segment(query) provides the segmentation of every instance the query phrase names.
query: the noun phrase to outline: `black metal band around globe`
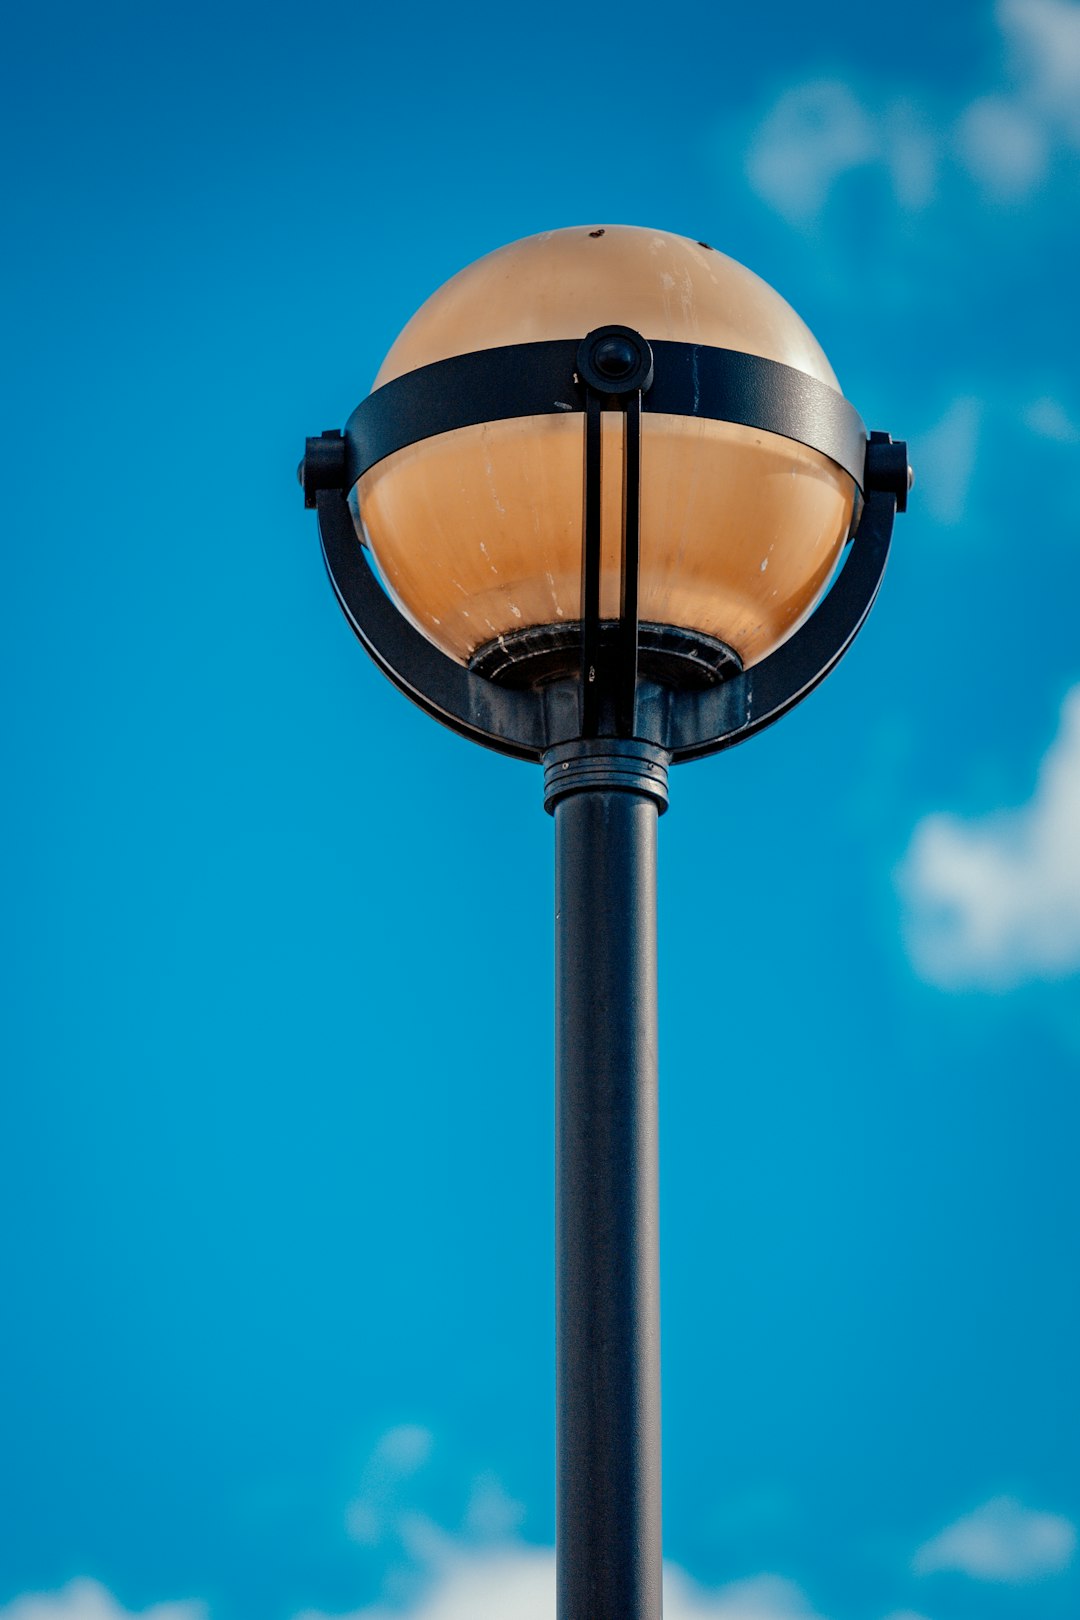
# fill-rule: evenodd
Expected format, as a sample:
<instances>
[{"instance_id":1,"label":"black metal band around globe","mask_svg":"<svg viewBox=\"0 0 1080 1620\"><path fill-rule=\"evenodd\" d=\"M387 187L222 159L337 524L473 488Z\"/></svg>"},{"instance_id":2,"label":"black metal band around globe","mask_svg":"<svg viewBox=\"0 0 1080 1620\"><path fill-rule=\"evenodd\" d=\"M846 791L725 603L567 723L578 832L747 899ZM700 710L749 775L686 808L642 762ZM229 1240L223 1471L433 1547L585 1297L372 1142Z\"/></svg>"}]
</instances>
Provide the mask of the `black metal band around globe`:
<instances>
[{"instance_id":1,"label":"black metal band around globe","mask_svg":"<svg viewBox=\"0 0 1080 1620\"><path fill-rule=\"evenodd\" d=\"M466 427L515 418L583 412L586 392L577 375L578 338L512 345L459 355L410 371L374 390L352 413L344 430L347 488L386 457L424 439ZM649 340L656 369L641 404L644 413L699 417L754 428L793 440L823 454L847 471L860 488L864 487L867 432L859 413L837 390L801 370L751 354L696 344Z\"/></svg>"}]
</instances>

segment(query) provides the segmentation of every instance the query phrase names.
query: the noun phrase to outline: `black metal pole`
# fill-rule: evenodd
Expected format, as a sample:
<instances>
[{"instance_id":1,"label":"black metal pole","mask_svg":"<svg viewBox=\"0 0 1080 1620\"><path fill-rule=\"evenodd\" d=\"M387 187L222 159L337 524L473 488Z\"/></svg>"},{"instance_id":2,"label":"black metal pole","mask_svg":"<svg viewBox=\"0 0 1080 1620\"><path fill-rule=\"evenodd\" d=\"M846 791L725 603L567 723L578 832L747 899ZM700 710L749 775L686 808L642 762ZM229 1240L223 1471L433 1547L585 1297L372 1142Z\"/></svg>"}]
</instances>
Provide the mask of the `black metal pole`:
<instances>
[{"instance_id":1,"label":"black metal pole","mask_svg":"<svg viewBox=\"0 0 1080 1620\"><path fill-rule=\"evenodd\" d=\"M661 1620L661 1544L657 1108L656 825L666 799L666 756L639 743L571 744L546 758L549 808L554 800L556 850L557 1285L557 1620Z\"/></svg>"}]
</instances>

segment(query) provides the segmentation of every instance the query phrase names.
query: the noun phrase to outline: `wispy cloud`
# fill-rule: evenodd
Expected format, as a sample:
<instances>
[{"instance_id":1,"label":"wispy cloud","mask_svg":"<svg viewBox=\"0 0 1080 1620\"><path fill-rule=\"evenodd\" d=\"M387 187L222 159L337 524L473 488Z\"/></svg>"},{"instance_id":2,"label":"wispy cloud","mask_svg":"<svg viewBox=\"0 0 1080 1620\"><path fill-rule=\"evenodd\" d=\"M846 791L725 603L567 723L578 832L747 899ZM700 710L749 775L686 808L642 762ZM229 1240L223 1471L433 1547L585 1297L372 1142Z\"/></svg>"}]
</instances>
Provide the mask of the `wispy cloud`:
<instances>
[{"instance_id":1,"label":"wispy cloud","mask_svg":"<svg viewBox=\"0 0 1080 1620\"><path fill-rule=\"evenodd\" d=\"M877 137L874 122L851 87L837 80L822 80L796 86L784 94L769 113L749 151L747 162L748 179L759 195L792 223L810 219L819 214L838 176L872 162L877 153Z\"/></svg>"},{"instance_id":2,"label":"wispy cloud","mask_svg":"<svg viewBox=\"0 0 1080 1620\"><path fill-rule=\"evenodd\" d=\"M1027 806L970 820L940 813L927 817L917 827L897 879L907 912L904 931L916 969L930 982L949 988L1008 989L1028 980L1061 977L1080 969L1080 807L1080 687L1073 689L1063 705L1059 732L1041 767L1034 797Z\"/></svg>"},{"instance_id":3,"label":"wispy cloud","mask_svg":"<svg viewBox=\"0 0 1080 1620\"><path fill-rule=\"evenodd\" d=\"M995 16L1003 47L999 81L970 102L956 102L944 117L932 116L916 91L887 101L861 94L852 84L835 77L815 79L787 89L766 115L751 141L747 161L747 179L761 198L793 225L810 224L821 214L836 184L854 171L874 169L886 179L896 204L907 213L926 209L940 196L945 175L964 177L990 200L1017 202L1043 183L1056 152L1080 152L1080 6L1071 0L998 0Z\"/></svg>"},{"instance_id":4,"label":"wispy cloud","mask_svg":"<svg viewBox=\"0 0 1080 1620\"><path fill-rule=\"evenodd\" d=\"M915 210L928 204L935 190L937 158L935 139L918 108L909 100L895 101L882 110L871 110L847 83L834 79L822 79L795 86L779 98L751 144L747 160L748 180L761 197L792 223L809 222L821 212L836 181L846 173L876 165L886 169L898 204Z\"/></svg>"},{"instance_id":5,"label":"wispy cloud","mask_svg":"<svg viewBox=\"0 0 1080 1620\"><path fill-rule=\"evenodd\" d=\"M440 1567L427 1591L411 1609L366 1608L338 1618L307 1610L295 1620L508 1620L551 1620L555 1607L555 1560L553 1550L518 1545L481 1554L454 1554ZM664 1578L664 1620L820 1620L796 1585L777 1576L765 1575L733 1583L710 1592L698 1587L679 1569L667 1566Z\"/></svg>"},{"instance_id":6,"label":"wispy cloud","mask_svg":"<svg viewBox=\"0 0 1080 1620\"><path fill-rule=\"evenodd\" d=\"M431 1454L433 1438L429 1430L419 1425L407 1424L394 1427L381 1436L364 1466L358 1494L346 1508L346 1527L351 1538L364 1545L375 1546L387 1532L398 1508L401 1485L424 1467Z\"/></svg>"},{"instance_id":7,"label":"wispy cloud","mask_svg":"<svg viewBox=\"0 0 1080 1620\"><path fill-rule=\"evenodd\" d=\"M1059 1515L1029 1509L1013 1498L1000 1496L953 1523L919 1549L912 1565L916 1573L924 1575L940 1571L956 1571L984 1581L1021 1583L1065 1571L1074 1556L1077 1532L1070 1521Z\"/></svg>"},{"instance_id":8,"label":"wispy cloud","mask_svg":"<svg viewBox=\"0 0 1080 1620\"><path fill-rule=\"evenodd\" d=\"M479 1542L490 1542L506 1539L518 1531L525 1517L525 1506L510 1497L496 1476L486 1472L474 1481L465 1519L466 1531Z\"/></svg>"},{"instance_id":9,"label":"wispy cloud","mask_svg":"<svg viewBox=\"0 0 1080 1620\"><path fill-rule=\"evenodd\" d=\"M85 1578L72 1581L57 1592L21 1595L0 1610L0 1620L133 1620L137 1614L139 1620L207 1620L207 1612L203 1604L192 1601L157 1604L150 1608L136 1611L128 1611L98 1582Z\"/></svg>"},{"instance_id":10,"label":"wispy cloud","mask_svg":"<svg viewBox=\"0 0 1080 1620\"><path fill-rule=\"evenodd\" d=\"M1080 427L1059 399L1049 396L1043 396L1030 402L1023 411L1023 421L1030 431L1040 437L1062 445L1080 445Z\"/></svg>"},{"instance_id":11,"label":"wispy cloud","mask_svg":"<svg viewBox=\"0 0 1080 1620\"><path fill-rule=\"evenodd\" d=\"M917 471L920 504L940 525L953 526L962 521L975 471L984 416L984 402L975 395L961 395L952 400L942 417L931 428L912 438L911 455Z\"/></svg>"},{"instance_id":12,"label":"wispy cloud","mask_svg":"<svg viewBox=\"0 0 1080 1620\"><path fill-rule=\"evenodd\" d=\"M339 1620L411 1620L503 1620L510 1614L517 1620L549 1620L554 1611L554 1558L548 1549L515 1547L482 1554L455 1552L442 1560L438 1571L416 1604L406 1610L381 1606L354 1611ZM333 1620L330 1616L311 1610L297 1616L295 1620Z\"/></svg>"},{"instance_id":13,"label":"wispy cloud","mask_svg":"<svg viewBox=\"0 0 1080 1620\"><path fill-rule=\"evenodd\" d=\"M382 1601L334 1615L313 1608L300 1611L293 1620L507 1620L551 1620L555 1607L555 1552L517 1540L503 1489L490 1475L475 1481L467 1527L453 1535L415 1511L400 1508L394 1516L394 1530L413 1561L412 1580L389 1583ZM911 1565L918 1576L953 1570L981 1580L1020 1583L1063 1571L1073 1559L1077 1535L1071 1522L1058 1515L1029 1509L1003 1496L956 1521L918 1550ZM797 1584L776 1574L764 1573L709 1589L698 1584L676 1565L664 1564L664 1620L825 1620ZM55 1592L22 1595L0 1610L0 1620L211 1620L205 1605L196 1601L161 1603L144 1610L128 1611L100 1583L82 1578ZM427 1453L417 1430L408 1444L403 1429L384 1436L374 1455L391 1456L402 1469L422 1467ZM889 1612L882 1620L927 1620L923 1614L909 1609Z\"/></svg>"},{"instance_id":14,"label":"wispy cloud","mask_svg":"<svg viewBox=\"0 0 1080 1620\"><path fill-rule=\"evenodd\" d=\"M996 10L997 19L1015 55L1020 94L1050 125L1072 144L1080 144L1080 6L1069 0L999 0Z\"/></svg>"},{"instance_id":15,"label":"wispy cloud","mask_svg":"<svg viewBox=\"0 0 1080 1620\"><path fill-rule=\"evenodd\" d=\"M729 1584L711 1593L696 1586L679 1570L670 1568L665 1571L664 1610L668 1620L820 1620L801 1591L794 1583L774 1575L762 1575Z\"/></svg>"},{"instance_id":16,"label":"wispy cloud","mask_svg":"<svg viewBox=\"0 0 1080 1620\"><path fill-rule=\"evenodd\" d=\"M989 192L1002 200L1014 200L1024 196L1043 179L1049 156L1049 139L1043 120L1021 101L1002 95L990 95L978 99L961 111L953 131L956 151L967 172Z\"/></svg>"},{"instance_id":17,"label":"wispy cloud","mask_svg":"<svg viewBox=\"0 0 1080 1620\"><path fill-rule=\"evenodd\" d=\"M389 1431L378 1440L362 1471L359 1493L350 1505L345 1519L351 1537L390 1554L391 1562L380 1603L353 1611L339 1620L507 1620L551 1620L555 1606L555 1555L553 1549L533 1546L517 1538L526 1513L523 1506L510 1497L495 1474L483 1473L474 1479L459 1527L450 1531L417 1508L417 1493L422 1494L422 1473L433 1450L433 1436L421 1426L403 1425ZM795 1583L766 1573L709 1591L697 1585L677 1566L664 1567L665 1614L668 1620L821 1620ZM295 1620L332 1620L329 1616L308 1609Z\"/></svg>"},{"instance_id":18,"label":"wispy cloud","mask_svg":"<svg viewBox=\"0 0 1080 1620\"><path fill-rule=\"evenodd\" d=\"M1043 180L1056 147L1080 148L1080 7L1067 0L999 0L995 15L1005 43L1010 86L1000 92L979 99L963 110L957 120L956 134L959 153L974 177L1006 199L1025 195Z\"/></svg>"}]
</instances>

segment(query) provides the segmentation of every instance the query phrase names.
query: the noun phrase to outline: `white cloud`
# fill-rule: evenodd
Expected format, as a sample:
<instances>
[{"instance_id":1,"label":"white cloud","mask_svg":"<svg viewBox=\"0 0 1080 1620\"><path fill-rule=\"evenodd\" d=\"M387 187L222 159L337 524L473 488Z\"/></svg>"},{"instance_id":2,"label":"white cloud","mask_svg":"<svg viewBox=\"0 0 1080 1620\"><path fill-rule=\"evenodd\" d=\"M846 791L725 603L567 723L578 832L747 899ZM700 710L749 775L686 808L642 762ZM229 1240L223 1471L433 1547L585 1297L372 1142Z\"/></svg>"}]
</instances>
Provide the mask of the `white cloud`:
<instances>
[{"instance_id":1,"label":"white cloud","mask_svg":"<svg viewBox=\"0 0 1080 1620\"><path fill-rule=\"evenodd\" d=\"M508 1495L497 1477L487 1472L475 1478L459 1533L454 1534L408 1503L412 1480L428 1460L433 1442L430 1432L408 1424L387 1432L377 1443L362 1469L359 1495L349 1506L346 1523L353 1539L391 1551L400 1561L388 1571L381 1601L337 1620L507 1620L551 1620L555 1606L555 1555L552 1549L535 1547L515 1539L524 1518L524 1507ZM780 1577L766 1574L706 1592L675 1566L664 1566L665 1620L819 1620L796 1585ZM333 1620L308 1609L295 1620Z\"/></svg>"},{"instance_id":2,"label":"white cloud","mask_svg":"<svg viewBox=\"0 0 1080 1620\"><path fill-rule=\"evenodd\" d=\"M899 100L885 106L880 115L879 136L881 154L890 174L896 200L901 207L910 211L924 209L933 199L936 191L939 162L939 142L922 110L913 100Z\"/></svg>"},{"instance_id":3,"label":"white cloud","mask_svg":"<svg viewBox=\"0 0 1080 1620\"><path fill-rule=\"evenodd\" d=\"M1028 1581L1063 1571L1072 1560L1076 1543L1076 1529L1065 1517L1028 1509L1013 1498L1003 1497L994 1499L948 1527L917 1551L913 1566L917 1574L927 1574L940 1571L957 1571L980 1580L1013 1583Z\"/></svg>"},{"instance_id":4,"label":"white cloud","mask_svg":"<svg viewBox=\"0 0 1080 1620\"><path fill-rule=\"evenodd\" d=\"M936 194L941 142L917 102L909 98L867 105L847 82L829 79L794 86L780 97L750 144L746 172L752 188L779 213L793 224L804 224L819 216L837 180L854 170L876 167L886 178L898 206L913 212L927 207Z\"/></svg>"},{"instance_id":5,"label":"white cloud","mask_svg":"<svg viewBox=\"0 0 1080 1620\"><path fill-rule=\"evenodd\" d=\"M466 1516L466 1529L472 1537L480 1541L497 1541L507 1539L520 1529L525 1517L525 1505L510 1498L497 1477L486 1472L474 1481Z\"/></svg>"},{"instance_id":6,"label":"white cloud","mask_svg":"<svg viewBox=\"0 0 1080 1620\"><path fill-rule=\"evenodd\" d=\"M465 1552L447 1538L435 1578L411 1607L372 1607L337 1616L306 1609L294 1620L508 1620L552 1620L555 1610L555 1556L553 1550L516 1543L482 1553ZM664 1620L821 1620L796 1584L772 1574L736 1581L712 1591L700 1587L674 1565L664 1565ZM82 1579L53 1594L22 1596L0 1611L0 1620L137 1620L94 1581ZM138 1620L209 1620L203 1604L187 1602L158 1605L138 1613ZM910 1610L889 1615L886 1620L925 1620Z\"/></svg>"},{"instance_id":7,"label":"white cloud","mask_svg":"<svg viewBox=\"0 0 1080 1620\"><path fill-rule=\"evenodd\" d=\"M837 180L845 174L874 164L887 171L897 203L908 210L924 208L934 195L938 157L938 143L916 103L901 99L870 110L847 83L836 80L819 80L794 87L779 98L751 144L746 164L749 181L758 194L792 223L804 223L818 216Z\"/></svg>"},{"instance_id":8,"label":"white cloud","mask_svg":"<svg viewBox=\"0 0 1080 1620\"><path fill-rule=\"evenodd\" d=\"M379 1607L362 1609L337 1620L508 1620L551 1620L555 1606L555 1558L553 1550L517 1545L482 1554L454 1554L443 1563L426 1593L408 1610ZM770 1574L736 1582L711 1592L698 1587L682 1571L669 1566L664 1569L664 1620L819 1620L795 1584ZM295 1620L333 1620L328 1616L306 1611Z\"/></svg>"},{"instance_id":9,"label":"white cloud","mask_svg":"<svg viewBox=\"0 0 1080 1620\"><path fill-rule=\"evenodd\" d=\"M103 1586L90 1579L76 1579L57 1592L42 1594L28 1594L18 1597L0 1610L0 1620L132 1620L136 1612L141 1620L206 1620L207 1612L203 1604L196 1602L163 1603L141 1611L130 1611L122 1607Z\"/></svg>"},{"instance_id":10,"label":"white cloud","mask_svg":"<svg viewBox=\"0 0 1080 1620\"><path fill-rule=\"evenodd\" d=\"M959 102L943 117L931 117L914 95L882 104L876 93L863 97L844 79L820 79L793 86L781 94L760 125L748 148L747 177L758 195L792 224L804 225L818 218L839 179L857 169L876 168L888 181L897 206L911 213L928 207L940 193L939 176L947 164L996 200L1015 202L1028 196L1043 182L1055 151L1080 150L1080 5L1070 0L998 0L994 13L1003 46L1000 80L970 102Z\"/></svg>"},{"instance_id":11,"label":"white cloud","mask_svg":"<svg viewBox=\"0 0 1080 1620\"><path fill-rule=\"evenodd\" d=\"M414 1473L429 1460L433 1443L433 1436L429 1430L419 1425L409 1424L396 1427L386 1432L379 1441L373 1455L374 1462L401 1477Z\"/></svg>"},{"instance_id":12,"label":"white cloud","mask_svg":"<svg viewBox=\"0 0 1080 1620\"><path fill-rule=\"evenodd\" d=\"M712 1593L695 1586L680 1570L668 1568L665 1572L664 1609L666 1620L819 1620L798 1587L791 1582L777 1576L763 1575L729 1584Z\"/></svg>"},{"instance_id":13,"label":"white cloud","mask_svg":"<svg viewBox=\"0 0 1080 1620\"><path fill-rule=\"evenodd\" d=\"M1080 969L1080 746L1080 686L1065 698L1058 737L1043 761L1033 799L1026 807L969 821L946 814L932 814L918 825L897 880L908 908L906 927L909 948L918 971L929 981L948 988L1008 989L1030 979L1059 978Z\"/></svg>"},{"instance_id":14,"label":"white cloud","mask_svg":"<svg viewBox=\"0 0 1080 1620\"><path fill-rule=\"evenodd\" d=\"M1024 196L1042 179L1048 163L1049 139L1041 120L1029 109L1006 96L986 96L975 101L961 113L956 126L957 149L962 162L976 179L1003 198L1014 198Z\"/></svg>"},{"instance_id":15,"label":"white cloud","mask_svg":"<svg viewBox=\"0 0 1080 1620\"><path fill-rule=\"evenodd\" d=\"M424 1596L409 1610L375 1607L356 1611L340 1620L425 1620L504 1620L511 1615L517 1620L550 1620L554 1612L554 1555L547 1550L521 1547L478 1556L459 1555L448 1560ZM329 1616L306 1610L295 1620L332 1620Z\"/></svg>"},{"instance_id":16,"label":"white cloud","mask_svg":"<svg viewBox=\"0 0 1080 1620\"><path fill-rule=\"evenodd\" d=\"M983 402L975 396L963 395L953 400L940 420L926 432L913 438L911 448L912 462L916 469L920 506L941 525L954 526L962 522L975 469L984 412Z\"/></svg>"},{"instance_id":17,"label":"white cloud","mask_svg":"<svg viewBox=\"0 0 1080 1620\"><path fill-rule=\"evenodd\" d=\"M346 1528L351 1538L363 1545L375 1546L389 1530L396 1509L400 1486L419 1471L429 1461L434 1439L428 1429L416 1424L395 1426L381 1436L365 1465L361 1476L359 1493L346 1509Z\"/></svg>"},{"instance_id":18,"label":"white cloud","mask_svg":"<svg viewBox=\"0 0 1080 1620\"><path fill-rule=\"evenodd\" d=\"M1060 401L1047 395L1031 402L1024 410L1023 417L1026 426L1038 436L1060 444L1073 445L1080 443L1080 428Z\"/></svg>"},{"instance_id":19,"label":"white cloud","mask_svg":"<svg viewBox=\"0 0 1080 1620\"><path fill-rule=\"evenodd\" d=\"M1067 0L999 0L996 10L997 20L1015 55L1020 82L1019 95L1035 107L1071 141L1080 141L1080 6Z\"/></svg>"},{"instance_id":20,"label":"white cloud","mask_svg":"<svg viewBox=\"0 0 1080 1620\"><path fill-rule=\"evenodd\" d=\"M794 87L780 98L766 119L750 149L747 164L748 177L755 190L780 213L793 222L807 220L818 214L838 176L877 159L880 139L874 123L850 87L839 81L823 80Z\"/></svg>"},{"instance_id":21,"label":"white cloud","mask_svg":"<svg viewBox=\"0 0 1080 1620\"><path fill-rule=\"evenodd\" d=\"M1003 198L1016 198L1030 193L1044 178L1054 148L1080 146L1080 7L1069 0L998 0L995 15L1011 58L1014 82L1008 91L979 98L960 114L956 130L959 155L975 179Z\"/></svg>"}]
</instances>

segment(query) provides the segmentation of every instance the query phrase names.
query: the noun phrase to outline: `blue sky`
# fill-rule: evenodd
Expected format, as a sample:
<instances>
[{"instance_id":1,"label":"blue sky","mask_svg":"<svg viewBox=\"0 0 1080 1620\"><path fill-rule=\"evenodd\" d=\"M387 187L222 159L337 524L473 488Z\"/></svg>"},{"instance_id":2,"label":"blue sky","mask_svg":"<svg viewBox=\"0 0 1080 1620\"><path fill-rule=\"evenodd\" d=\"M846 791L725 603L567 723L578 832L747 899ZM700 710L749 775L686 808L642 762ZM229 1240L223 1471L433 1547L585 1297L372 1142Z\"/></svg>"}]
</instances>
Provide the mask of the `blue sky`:
<instances>
[{"instance_id":1,"label":"blue sky","mask_svg":"<svg viewBox=\"0 0 1080 1620\"><path fill-rule=\"evenodd\" d=\"M1 1620L538 1619L552 1614L551 831L536 771L467 746L412 709L365 662L333 600L293 477L304 435L345 420L407 316L448 274L517 235L585 221L649 224L703 237L771 280L808 321L868 423L910 439L920 481L871 624L843 666L805 706L745 748L677 772L661 838L662 1152L666 1546L669 1620L1064 1620L1080 1608L1076 1133L1080 1052L1080 654L1077 639L1080 6L1069 0L940 5L575 10L359 8L328 12L196 4L26 8L8 21L3 93L6 501L5 1090L0 1131L2 1482Z\"/></svg>"}]
</instances>

